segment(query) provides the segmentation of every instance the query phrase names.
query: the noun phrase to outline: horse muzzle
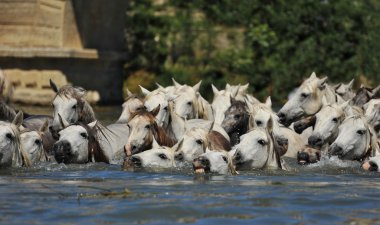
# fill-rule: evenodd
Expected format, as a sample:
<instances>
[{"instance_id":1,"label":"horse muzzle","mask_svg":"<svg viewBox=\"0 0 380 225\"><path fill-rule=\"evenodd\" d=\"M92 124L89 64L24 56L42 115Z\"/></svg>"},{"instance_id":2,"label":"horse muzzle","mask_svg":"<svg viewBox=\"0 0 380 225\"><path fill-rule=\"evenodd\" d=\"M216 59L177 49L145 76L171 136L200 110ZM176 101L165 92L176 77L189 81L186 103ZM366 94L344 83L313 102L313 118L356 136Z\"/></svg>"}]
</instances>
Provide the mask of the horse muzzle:
<instances>
[{"instance_id":1,"label":"horse muzzle","mask_svg":"<svg viewBox=\"0 0 380 225\"><path fill-rule=\"evenodd\" d=\"M71 145L69 142L65 141L60 141L62 142L58 142L53 145L53 150L54 156L57 162L60 163L69 163L72 154L71 151Z\"/></svg>"},{"instance_id":2,"label":"horse muzzle","mask_svg":"<svg viewBox=\"0 0 380 225\"><path fill-rule=\"evenodd\" d=\"M210 163L209 159L208 159L204 157L199 157L193 160L193 169L195 173L200 174L209 173L210 171Z\"/></svg>"}]
</instances>

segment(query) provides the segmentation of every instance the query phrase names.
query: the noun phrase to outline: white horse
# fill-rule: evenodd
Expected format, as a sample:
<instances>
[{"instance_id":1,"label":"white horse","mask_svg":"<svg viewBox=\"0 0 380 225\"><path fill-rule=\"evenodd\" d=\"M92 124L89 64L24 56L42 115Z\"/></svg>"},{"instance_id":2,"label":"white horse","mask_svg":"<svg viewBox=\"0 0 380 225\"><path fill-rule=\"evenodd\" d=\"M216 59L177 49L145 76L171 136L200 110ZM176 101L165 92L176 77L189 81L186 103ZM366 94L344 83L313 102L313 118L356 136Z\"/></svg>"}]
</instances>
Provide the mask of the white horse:
<instances>
[{"instance_id":1,"label":"white horse","mask_svg":"<svg viewBox=\"0 0 380 225\"><path fill-rule=\"evenodd\" d=\"M140 110L144 107L142 100L128 90L127 91L127 97L122 105L123 110L119 118L116 123L127 123L130 118L132 114Z\"/></svg>"},{"instance_id":2,"label":"white horse","mask_svg":"<svg viewBox=\"0 0 380 225\"><path fill-rule=\"evenodd\" d=\"M175 157L176 161L181 162L191 162L197 157L204 153L208 147L212 150L218 149L225 151L230 151L231 147L228 140L219 133L212 130L213 123L209 128L198 128L194 127L187 130L183 136L182 140L177 144L175 152Z\"/></svg>"},{"instance_id":3,"label":"white horse","mask_svg":"<svg viewBox=\"0 0 380 225\"><path fill-rule=\"evenodd\" d=\"M199 174L210 173L220 174L227 175L236 175L237 173L234 166L231 158L228 153L229 152L223 151L214 151L207 149L206 148L206 152L202 154L198 157L193 160L193 168L194 172Z\"/></svg>"},{"instance_id":4,"label":"white horse","mask_svg":"<svg viewBox=\"0 0 380 225\"><path fill-rule=\"evenodd\" d=\"M22 112L19 112L15 117L12 123L0 121L0 167L11 167L30 166L31 164L30 159L29 161L28 155L23 148L21 144L20 135L20 127L22 123L23 117Z\"/></svg>"},{"instance_id":5,"label":"white horse","mask_svg":"<svg viewBox=\"0 0 380 225\"><path fill-rule=\"evenodd\" d=\"M234 148L230 153L232 156L233 162L236 167L236 170L242 170L263 169L267 168L274 169L281 169L282 167L279 154L274 147L275 141L273 136L272 129L273 120L270 118L267 128L259 127L255 127L247 133L241 136L241 141Z\"/></svg>"},{"instance_id":6,"label":"white horse","mask_svg":"<svg viewBox=\"0 0 380 225\"><path fill-rule=\"evenodd\" d=\"M27 155L27 156L30 161L31 165L41 162L49 161L48 155L43 145L43 139L46 134L47 134L48 130L48 121L44 121L46 122L38 129L40 130L31 130L25 129L20 132L20 140L22 147Z\"/></svg>"},{"instance_id":7,"label":"white horse","mask_svg":"<svg viewBox=\"0 0 380 225\"><path fill-rule=\"evenodd\" d=\"M284 138L288 140L288 148L284 156L289 157L296 158L298 152L302 150L305 147L306 141L302 138L303 137L292 130L279 124L277 116L272 110L272 104L271 99L272 98L268 97L265 103L257 103L251 106L250 109L249 130L255 127L262 127L266 128L269 122L272 122L273 129L273 133L276 138ZM273 121L270 119L273 118Z\"/></svg>"},{"instance_id":8,"label":"white horse","mask_svg":"<svg viewBox=\"0 0 380 225\"><path fill-rule=\"evenodd\" d=\"M303 82L296 92L280 110L278 113L279 121L286 126L288 126L293 122L305 116L315 115L322 107L322 98L325 97L328 103L335 103L337 100L336 94L334 92L326 83L327 77L321 79L317 78L315 73L313 72L309 78Z\"/></svg>"},{"instance_id":9,"label":"white horse","mask_svg":"<svg viewBox=\"0 0 380 225\"><path fill-rule=\"evenodd\" d=\"M353 79L347 84L345 84L341 83L335 86L334 87L335 93L338 95L345 101L351 100L355 95L352 88L353 87L354 79Z\"/></svg>"},{"instance_id":10,"label":"white horse","mask_svg":"<svg viewBox=\"0 0 380 225\"><path fill-rule=\"evenodd\" d=\"M371 156L378 155L379 153L379 146L377 140L376 134L375 134L372 126L368 123L367 119L363 116L352 116L345 119L339 127L339 135L329 148L329 155L337 155L340 159L349 160L357 160L361 161Z\"/></svg>"}]
</instances>

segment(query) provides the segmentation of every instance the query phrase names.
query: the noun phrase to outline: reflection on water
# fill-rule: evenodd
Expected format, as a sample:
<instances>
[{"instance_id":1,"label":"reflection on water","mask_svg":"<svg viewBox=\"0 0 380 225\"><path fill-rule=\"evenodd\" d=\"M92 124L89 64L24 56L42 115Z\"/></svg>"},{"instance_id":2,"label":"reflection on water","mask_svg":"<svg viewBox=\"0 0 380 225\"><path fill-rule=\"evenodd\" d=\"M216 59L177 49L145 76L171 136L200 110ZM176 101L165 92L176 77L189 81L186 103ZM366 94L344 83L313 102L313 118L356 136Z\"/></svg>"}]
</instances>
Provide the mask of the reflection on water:
<instances>
[{"instance_id":1,"label":"reflection on water","mask_svg":"<svg viewBox=\"0 0 380 225\"><path fill-rule=\"evenodd\" d=\"M23 168L0 170L0 222L6 224L167 224L189 223L194 224L373 224L380 223L380 174L361 171L359 163L335 161L324 161L318 164L300 168L293 160L287 160L292 169L288 171L262 171L242 172L239 176L201 175L193 175L192 170L145 171L129 172L121 170L120 166L100 163L83 165L44 164L29 168ZM101 108L96 111L103 111L111 121L117 118L116 108ZM97 113L99 118L103 113Z\"/></svg>"}]
</instances>

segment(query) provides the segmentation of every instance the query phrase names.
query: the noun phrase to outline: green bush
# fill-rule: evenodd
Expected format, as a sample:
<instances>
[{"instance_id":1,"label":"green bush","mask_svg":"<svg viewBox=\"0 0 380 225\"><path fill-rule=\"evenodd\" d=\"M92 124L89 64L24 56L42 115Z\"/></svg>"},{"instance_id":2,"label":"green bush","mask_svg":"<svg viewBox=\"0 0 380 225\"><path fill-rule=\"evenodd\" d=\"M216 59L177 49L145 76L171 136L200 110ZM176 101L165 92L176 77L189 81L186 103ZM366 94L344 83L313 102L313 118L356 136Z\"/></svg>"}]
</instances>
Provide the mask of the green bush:
<instances>
[{"instance_id":1,"label":"green bush","mask_svg":"<svg viewBox=\"0 0 380 225\"><path fill-rule=\"evenodd\" d=\"M153 1L145 0L131 0L126 22L126 38L127 48L131 60L126 65L126 74L131 75L140 70L147 71L154 80L164 85L169 85L171 76L183 83L195 84L201 78L203 82L201 93L211 100L210 85L212 83L222 89L227 81L233 84L250 82L250 91L262 99L268 95L272 95L273 100L278 103L283 102L289 92L314 70L319 75L327 75L332 82L346 82L354 77L365 76L368 81L376 84L377 72L380 68L380 55L379 3L375 1L349 0L313 0L295 1L275 0L269 1L247 0L236 1L230 0L196 0L192 1L172 0Z\"/></svg>"}]
</instances>

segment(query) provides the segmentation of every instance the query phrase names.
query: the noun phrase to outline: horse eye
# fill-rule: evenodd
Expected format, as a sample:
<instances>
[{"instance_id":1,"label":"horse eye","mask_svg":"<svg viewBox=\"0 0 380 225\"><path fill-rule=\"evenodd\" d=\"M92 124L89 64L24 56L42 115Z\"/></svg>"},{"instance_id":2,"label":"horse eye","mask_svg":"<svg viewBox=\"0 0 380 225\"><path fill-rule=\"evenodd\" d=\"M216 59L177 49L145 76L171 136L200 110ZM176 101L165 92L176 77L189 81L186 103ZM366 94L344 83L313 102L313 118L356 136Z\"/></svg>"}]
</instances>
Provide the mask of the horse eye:
<instances>
[{"instance_id":1,"label":"horse eye","mask_svg":"<svg viewBox=\"0 0 380 225\"><path fill-rule=\"evenodd\" d=\"M87 138L87 133L83 132L79 134L84 138Z\"/></svg>"},{"instance_id":2,"label":"horse eye","mask_svg":"<svg viewBox=\"0 0 380 225\"><path fill-rule=\"evenodd\" d=\"M261 126L262 125L262 121L258 120L257 119L256 124L257 126Z\"/></svg>"},{"instance_id":3,"label":"horse eye","mask_svg":"<svg viewBox=\"0 0 380 225\"><path fill-rule=\"evenodd\" d=\"M234 119L238 120L240 117L240 115L236 114L238 115L234 115Z\"/></svg>"},{"instance_id":4,"label":"horse eye","mask_svg":"<svg viewBox=\"0 0 380 225\"><path fill-rule=\"evenodd\" d=\"M332 122L337 123L338 122L338 118L334 118L333 117Z\"/></svg>"},{"instance_id":5,"label":"horse eye","mask_svg":"<svg viewBox=\"0 0 380 225\"><path fill-rule=\"evenodd\" d=\"M54 110L55 106L54 104L53 104L50 105L53 107Z\"/></svg>"},{"instance_id":6,"label":"horse eye","mask_svg":"<svg viewBox=\"0 0 380 225\"><path fill-rule=\"evenodd\" d=\"M360 135L364 135L365 134L365 130L359 130L356 132Z\"/></svg>"},{"instance_id":7,"label":"horse eye","mask_svg":"<svg viewBox=\"0 0 380 225\"><path fill-rule=\"evenodd\" d=\"M77 105L73 105L72 108L72 109L76 109L77 107Z\"/></svg>"},{"instance_id":8,"label":"horse eye","mask_svg":"<svg viewBox=\"0 0 380 225\"><path fill-rule=\"evenodd\" d=\"M258 142L259 144L265 146L263 145L267 145L266 144L265 140L262 139L258 140Z\"/></svg>"},{"instance_id":9,"label":"horse eye","mask_svg":"<svg viewBox=\"0 0 380 225\"><path fill-rule=\"evenodd\" d=\"M7 138L12 140L13 138L12 134L10 133L6 133L5 137L6 135L6 139Z\"/></svg>"},{"instance_id":10,"label":"horse eye","mask_svg":"<svg viewBox=\"0 0 380 225\"><path fill-rule=\"evenodd\" d=\"M192 102L187 102L188 105L192 105Z\"/></svg>"},{"instance_id":11,"label":"horse eye","mask_svg":"<svg viewBox=\"0 0 380 225\"><path fill-rule=\"evenodd\" d=\"M159 157L160 158L164 160L168 159L166 155L162 153L158 155Z\"/></svg>"},{"instance_id":12,"label":"horse eye","mask_svg":"<svg viewBox=\"0 0 380 225\"><path fill-rule=\"evenodd\" d=\"M41 143L41 140L37 139L36 141L35 139L35 144L38 145L42 144Z\"/></svg>"},{"instance_id":13,"label":"horse eye","mask_svg":"<svg viewBox=\"0 0 380 225\"><path fill-rule=\"evenodd\" d=\"M227 163L228 162L227 157L223 156L222 155L222 159Z\"/></svg>"},{"instance_id":14,"label":"horse eye","mask_svg":"<svg viewBox=\"0 0 380 225\"><path fill-rule=\"evenodd\" d=\"M196 143L200 145L204 142L200 139L197 139L196 142Z\"/></svg>"},{"instance_id":15,"label":"horse eye","mask_svg":"<svg viewBox=\"0 0 380 225\"><path fill-rule=\"evenodd\" d=\"M127 125L127 126L130 130L131 126L128 124Z\"/></svg>"},{"instance_id":16,"label":"horse eye","mask_svg":"<svg viewBox=\"0 0 380 225\"><path fill-rule=\"evenodd\" d=\"M167 105L165 108L164 106L164 110L167 111L168 109Z\"/></svg>"},{"instance_id":17,"label":"horse eye","mask_svg":"<svg viewBox=\"0 0 380 225\"><path fill-rule=\"evenodd\" d=\"M310 95L307 93L301 93L301 97L304 98L306 98Z\"/></svg>"},{"instance_id":18,"label":"horse eye","mask_svg":"<svg viewBox=\"0 0 380 225\"><path fill-rule=\"evenodd\" d=\"M146 129L150 129L150 125L149 124L145 126Z\"/></svg>"}]
</instances>

